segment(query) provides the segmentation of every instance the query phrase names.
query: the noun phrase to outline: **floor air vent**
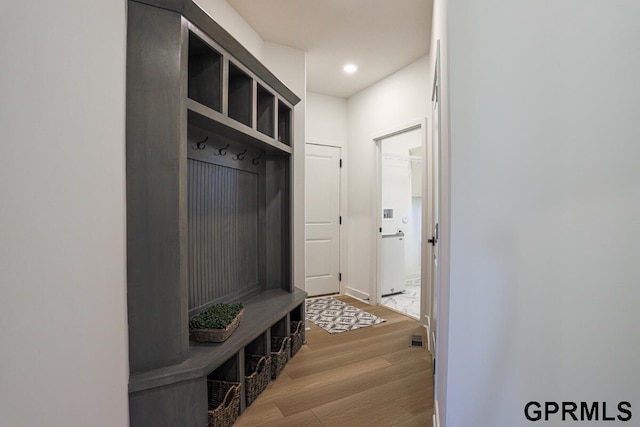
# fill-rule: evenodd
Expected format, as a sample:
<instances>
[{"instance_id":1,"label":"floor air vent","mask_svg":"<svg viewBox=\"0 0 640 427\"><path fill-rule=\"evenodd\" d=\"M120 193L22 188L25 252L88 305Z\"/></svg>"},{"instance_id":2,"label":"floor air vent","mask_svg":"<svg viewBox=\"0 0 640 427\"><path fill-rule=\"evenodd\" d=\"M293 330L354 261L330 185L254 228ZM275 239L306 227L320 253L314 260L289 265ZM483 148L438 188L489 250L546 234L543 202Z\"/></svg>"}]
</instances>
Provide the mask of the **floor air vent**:
<instances>
[{"instance_id":1,"label":"floor air vent","mask_svg":"<svg viewBox=\"0 0 640 427\"><path fill-rule=\"evenodd\" d=\"M424 328L422 327L418 327L411 333L410 338L410 346L413 347L417 347L424 348L425 346L425 339Z\"/></svg>"}]
</instances>

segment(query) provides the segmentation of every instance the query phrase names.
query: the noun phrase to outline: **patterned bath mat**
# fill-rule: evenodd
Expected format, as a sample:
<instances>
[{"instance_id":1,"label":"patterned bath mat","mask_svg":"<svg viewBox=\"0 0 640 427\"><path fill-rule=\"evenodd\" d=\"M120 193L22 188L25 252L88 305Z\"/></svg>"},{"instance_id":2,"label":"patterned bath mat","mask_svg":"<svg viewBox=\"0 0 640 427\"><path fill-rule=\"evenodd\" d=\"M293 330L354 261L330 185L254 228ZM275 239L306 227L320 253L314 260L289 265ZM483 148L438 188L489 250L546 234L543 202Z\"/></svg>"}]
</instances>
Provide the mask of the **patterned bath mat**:
<instances>
[{"instance_id":1,"label":"patterned bath mat","mask_svg":"<svg viewBox=\"0 0 640 427\"><path fill-rule=\"evenodd\" d=\"M332 297L324 297L320 298L311 298L306 300L306 319L311 321L328 332L333 334L357 329L382 323L386 320L373 315Z\"/></svg>"}]
</instances>

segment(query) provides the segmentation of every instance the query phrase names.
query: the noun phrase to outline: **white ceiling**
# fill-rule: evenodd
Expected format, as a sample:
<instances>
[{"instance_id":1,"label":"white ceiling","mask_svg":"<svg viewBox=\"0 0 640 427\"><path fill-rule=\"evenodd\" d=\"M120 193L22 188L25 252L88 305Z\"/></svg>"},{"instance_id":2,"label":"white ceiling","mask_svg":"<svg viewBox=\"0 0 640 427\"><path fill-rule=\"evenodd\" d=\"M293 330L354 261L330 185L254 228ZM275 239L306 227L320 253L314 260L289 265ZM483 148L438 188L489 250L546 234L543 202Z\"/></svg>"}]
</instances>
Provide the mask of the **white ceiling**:
<instances>
[{"instance_id":1,"label":"white ceiling","mask_svg":"<svg viewBox=\"0 0 640 427\"><path fill-rule=\"evenodd\" d=\"M432 0L226 0L264 40L295 48L307 52L307 87L309 91L345 98L349 97L427 54L430 44ZM346 62L356 63L359 69L354 75L347 75L341 69Z\"/></svg>"}]
</instances>

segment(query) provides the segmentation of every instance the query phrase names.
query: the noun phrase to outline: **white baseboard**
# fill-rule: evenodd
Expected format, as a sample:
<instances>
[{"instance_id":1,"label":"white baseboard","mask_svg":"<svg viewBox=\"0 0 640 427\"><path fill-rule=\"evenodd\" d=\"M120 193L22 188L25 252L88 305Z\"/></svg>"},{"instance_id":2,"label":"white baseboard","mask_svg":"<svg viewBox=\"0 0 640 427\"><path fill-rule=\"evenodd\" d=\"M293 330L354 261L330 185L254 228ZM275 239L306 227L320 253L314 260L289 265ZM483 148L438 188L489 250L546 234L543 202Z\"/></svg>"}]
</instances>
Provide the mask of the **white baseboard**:
<instances>
[{"instance_id":1,"label":"white baseboard","mask_svg":"<svg viewBox=\"0 0 640 427\"><path fill-rule=\"evenodd\" d=\"M369 294L367 294L358 290L348 287L346 287L345 292L345 294L369 304L373 304L373 303L370 299Z\"/></svg>"},{"instance_id":2,"label":"white baseboard","mask_svg":"<svg viewBox=\"0 0 640 427\"><path fill-rule=\"evenodd\" d=\"M439 401L435 400L434 408L433 423L433 427L440 427L439 407L438 402Z\"/></svg>"}]
</instances>

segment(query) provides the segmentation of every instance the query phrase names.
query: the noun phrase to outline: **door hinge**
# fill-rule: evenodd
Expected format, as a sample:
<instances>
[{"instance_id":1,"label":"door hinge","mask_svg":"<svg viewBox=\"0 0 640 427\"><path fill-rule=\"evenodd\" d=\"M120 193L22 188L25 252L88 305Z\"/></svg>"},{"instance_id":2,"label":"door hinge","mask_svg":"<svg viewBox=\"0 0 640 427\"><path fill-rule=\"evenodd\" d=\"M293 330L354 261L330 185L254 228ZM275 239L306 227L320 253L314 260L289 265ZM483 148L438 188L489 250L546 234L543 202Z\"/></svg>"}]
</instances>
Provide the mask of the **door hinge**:
<instances>
[{"instance_id":1,"label":"door hinge","mask_svg":"<svg viewBox=\"0 0 640 427\"><path fill-rule=\"evenodd\" d=\"M339 273L339 281L342 281L342 275L343 274Z\"/></svg>"},{"instance_id":2,"label":"door hinge","mask_svg":"<svg viewBox=\"0 0 640 427\"><path fill-rule=\"evenodd\" d=\"M342 168L343 164L343 163L342 159L339 159L339 167Z\"/></svg>"},{"instance_id":3,"label":"door hinge","mask_svg":"<svg viewBox=\"0 0 640 427\"><path fill-rule=\"evenodd\" d=\"M339 216L339 223L341 226L342 222L342 216Z\"/></svg>"}]
</instances>

